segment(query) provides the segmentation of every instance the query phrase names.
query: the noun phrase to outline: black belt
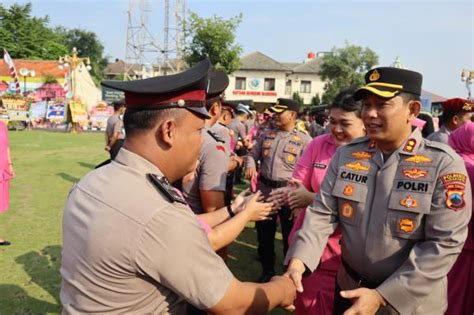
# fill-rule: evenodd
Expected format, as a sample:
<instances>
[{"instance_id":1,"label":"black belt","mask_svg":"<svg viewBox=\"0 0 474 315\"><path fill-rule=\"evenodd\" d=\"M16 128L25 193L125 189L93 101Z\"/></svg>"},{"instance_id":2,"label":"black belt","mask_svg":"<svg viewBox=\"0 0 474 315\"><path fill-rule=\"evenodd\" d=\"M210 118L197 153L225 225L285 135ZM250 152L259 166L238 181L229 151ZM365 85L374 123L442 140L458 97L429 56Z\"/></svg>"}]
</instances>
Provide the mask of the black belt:
<instances>
[{"instance_id":1,"label":"black belt","mask_svg":"<svg viewBox=\"0 0 474 315\"><path fill-rule=\"evenodd\" d=\"M272 188L278 188L287 186L288 181L284 180L278 181L268 179L262 176L260 176L259 179L259 181L268 186Z\"/></svg>"},{"instance_id":2,"label":"black belt","mask_svg":"<svg viewBox=\"0 0 474 315\"><path fill-rule=\"evenodd\" d=\"M347 274L354 280L358 283L359 287L365 287L370 289L374 289L378 287L384 281L375 281L368 279L367 278L356 271L343 259L342 260L342 265L343 265L345 269Z\"/></svg>"}]
</instances>

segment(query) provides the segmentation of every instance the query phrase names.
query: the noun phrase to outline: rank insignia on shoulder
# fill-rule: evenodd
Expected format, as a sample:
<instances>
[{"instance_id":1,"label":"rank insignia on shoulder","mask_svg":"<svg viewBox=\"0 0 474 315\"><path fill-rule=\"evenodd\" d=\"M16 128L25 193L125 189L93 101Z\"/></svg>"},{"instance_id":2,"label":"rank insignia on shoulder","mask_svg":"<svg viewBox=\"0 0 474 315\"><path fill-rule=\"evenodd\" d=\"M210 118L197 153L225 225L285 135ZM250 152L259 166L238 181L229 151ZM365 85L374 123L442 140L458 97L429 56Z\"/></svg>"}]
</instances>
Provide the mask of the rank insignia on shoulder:
<instances>
[{"instance_id":1,"label":"rank insignia on shoulder","mask_svg":"<svg viewBox=\"0 0 474 315\"><path fill-rule=\"evenodd\" d=\"M187 203L184 199L175 189L169 182L167 178L164 176L159 177L158 175L149 173L147 175L148 180L167 197L170 202L178 202L186 205Z\"/></svg>"},{"instance_id":2,"label":"rank insignia on shoulder","mask_svg":"<svg viewBox=\"0 0 474 315\"><path fill-rule=\"evenodd\" d=\"M446 206L450 209L457 211L464 209L465 205L465 187L467 176L461 173L450 173L442 176L441 175L441 179L446 190Z\"/></svg>"},{"instance_id":3,"label":"rank insignia on shoulder","mask_svg":"<svg viewBox=\"0 0 474 315\"><path fill-rule=\"evenodd\" d=\"M300 137L295 135L295 136L292 137L292 140L296 141L300 141L302 139Z\"/></svg>"},{"instance_id":4,"label":"rank insignia on shoulder","mask_svg":"<svg viewBox=\"0 0 474 315\"><path fill-rule=\"evenodd\" d=\"M415 155L410 157L409 157L404 160L407 162L409 162L417 164L421 164L425 163L427 164L432 162L432 159L428 157L421 155Z\"/></svg>"},{"instance_id":5,"label":"rank insignia on shoulder","mask_svg":"<svg viewBox=\"0 0 474 315\"><path fill-rule=\"evenodd\" d=\"M357 152L352 152L351 156L357 159L363 160L367 160L371 159L372 155L371 153L364 151L355 151Z\"/></svg>"},{"instance_id":6,"label":"rank insignia on shoulder","mask_svg":"<svg viewBox=\"0 0 474 315\"><path fill-rule=\"evenodd\" d=\"M406 177L413 179L423 178L427 176L428 175L428 171L417 168L414 168L410 169L403 169L403 175Z\"/></svg>"},{"instance_id":7,"label":"rank insignia on shoulder","mask_svg":"<svg viewBox=\"0 0 474 315\"><path fill-rule=\"evenodd\" d=\"M412 219L408 218L401 218L399 222L399 229L404 232L407 233L412 233L416 226L416 224Z\"/></svg>"},{"instance_id":8,"label":"rank insignia on shoulder","mask_svg":"<svg viewBox=\"0 0 474 315\"><path fill-rule=\"evenodd\" d=\"M352 196L354 192L354 187L351 185L347 185L344 187L343 194L346 196Z\"/></svg>"},{"instance_id":9,"label":"rank insignia on shoulder","mask_svg":"<svg viewBox=\"0 0 474 315\"><path fill-rule=\"evenodd\" d=\"M370 167L363 164L358 161L354 162L345 164L346 167L356 171L369 171Z\"/></svg>"},{"instance_id":10,"label":"rank insignia on shoulder","mask_svg":"<svg viewBox=\"0 0 474 315\"><path fill-rule=\"evenodd\" d=\"M418 142L414 139L409 139L406 143L403 150L404 151L409 153L413 152L414 149L417 143Z\"/></svg>"},{"instance_id":11,"label":"rank insignia on shoulder","mask_svg":"<svg viewBox=\"0 0 474 315\"><path fill-rule=\"evenodd\" d=\"M418 207L417 201L410 195L409 195L405 198L400 200L400 205L401 205L407 208L414 208Z\"/></svg>"},{"instance_id":12,"label":"rank insignia on shoulder","mask_svg":"<svg viewBox=\"0 0 474 315\"><path fill-rule=\"evenodd\" d=\"M341 215L346 218L352 218L354 213L354 208L350 205L352 204L345 202L347 203L343 203L341 207Z\"/></svg>"}]
</instances>

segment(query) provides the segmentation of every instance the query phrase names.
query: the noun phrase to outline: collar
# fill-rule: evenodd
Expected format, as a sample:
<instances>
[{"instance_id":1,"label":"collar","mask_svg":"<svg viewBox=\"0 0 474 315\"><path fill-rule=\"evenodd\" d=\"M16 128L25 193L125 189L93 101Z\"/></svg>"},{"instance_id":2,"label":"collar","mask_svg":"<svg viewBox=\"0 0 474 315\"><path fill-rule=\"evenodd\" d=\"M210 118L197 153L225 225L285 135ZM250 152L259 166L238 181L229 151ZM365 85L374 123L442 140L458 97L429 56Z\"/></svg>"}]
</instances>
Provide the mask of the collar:
<instances>
[{"instance_id":1,"label":"collar","mask_svg":"<svg viewBox=\"0 0 474 315\"><path fill-rule=\"evenodd\" d=\"M444 125L441 126L439 131L443 133L445 133L449 135L452 132L451 129L450 129Z\"/></svg>"},{"instance_id":2,"label":"collar","mask_svg":"<svg viewBox=\"0 0 474 315\"><path fill-rule=\"evenodd\" d=\"M149 173L158 175L163 176L162 172L153 164L141 156L137 154L122 147L116 157L116 158L113 162L129 167L140 173L145 175Z\"/></svg>"}]
</instances>

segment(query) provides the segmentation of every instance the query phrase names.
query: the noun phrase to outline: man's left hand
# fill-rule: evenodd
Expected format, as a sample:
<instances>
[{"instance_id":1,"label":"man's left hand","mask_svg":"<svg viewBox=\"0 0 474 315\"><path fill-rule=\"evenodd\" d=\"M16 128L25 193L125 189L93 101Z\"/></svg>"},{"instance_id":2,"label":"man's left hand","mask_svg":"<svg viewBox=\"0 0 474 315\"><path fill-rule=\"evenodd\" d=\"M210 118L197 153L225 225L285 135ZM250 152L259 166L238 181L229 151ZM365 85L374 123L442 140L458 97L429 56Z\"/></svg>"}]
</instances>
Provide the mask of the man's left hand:
<instances>
[{"instance_id":1,"label":"man's left hand","mask_svg":"<svg viewBox=\"0 0 474 315\"><path fill-rule=\"evenodd\" d=\"M341 291L341 296L351 300L353 304L343 315L371 315L376 313L380 307L387 305L384 299L375 289L361 288L357 288L359 289L351 290Z\"/></svg>"}]
</instances>

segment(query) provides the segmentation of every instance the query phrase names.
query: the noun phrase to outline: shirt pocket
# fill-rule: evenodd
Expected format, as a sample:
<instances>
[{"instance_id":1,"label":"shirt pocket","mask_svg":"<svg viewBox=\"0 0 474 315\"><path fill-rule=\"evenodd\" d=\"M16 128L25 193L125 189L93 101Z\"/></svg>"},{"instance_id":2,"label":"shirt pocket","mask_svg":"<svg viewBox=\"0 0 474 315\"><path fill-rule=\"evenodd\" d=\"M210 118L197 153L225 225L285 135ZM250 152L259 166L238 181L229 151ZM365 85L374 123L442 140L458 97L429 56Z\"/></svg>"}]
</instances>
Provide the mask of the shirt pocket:
<instances>
[{"instance_id":1,"label":"shirt pocket","mask_svg":"<svg viewBox=\"0 0 474 315\"><path fill-rule=\"evenodd\" d=\"M339 219L341 223L356 227L360 226L366 203L367 193L367 185L346 181L337 179L333 188L332 195L338 199L338 209Z\"/></svg>"},{"instance_id":2,"label":"shirt pocket","mask_svg":"<svg viewBox=\"0 0 474 315\"><path fill-rule=\"evenodd\" d=\"M289 165L293 166L296 162L300 151L299 147L293 144L289 143L284 146L284 147L282 151L283 157L282 157L284 162Z\"/></svg>"},{"instance_id":3,"label":"shirt pocket","mask_svg":"<svg viewBox=\"0 0 474 315\"><path fill-rule=\"evenodd\" d=\"M430 214L431 198L431 194L413 192L411 191L392 191L389 202L386 223L386 230L388 234L400 238L412 240L424 239L424 226L425 214Z\"/></svg>"}]
</instances>

